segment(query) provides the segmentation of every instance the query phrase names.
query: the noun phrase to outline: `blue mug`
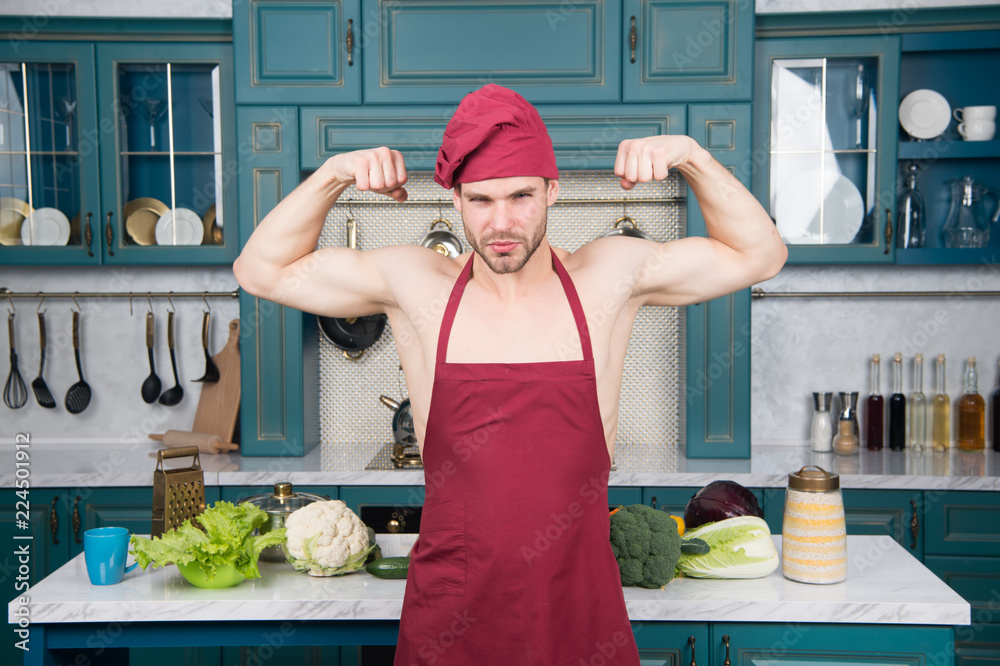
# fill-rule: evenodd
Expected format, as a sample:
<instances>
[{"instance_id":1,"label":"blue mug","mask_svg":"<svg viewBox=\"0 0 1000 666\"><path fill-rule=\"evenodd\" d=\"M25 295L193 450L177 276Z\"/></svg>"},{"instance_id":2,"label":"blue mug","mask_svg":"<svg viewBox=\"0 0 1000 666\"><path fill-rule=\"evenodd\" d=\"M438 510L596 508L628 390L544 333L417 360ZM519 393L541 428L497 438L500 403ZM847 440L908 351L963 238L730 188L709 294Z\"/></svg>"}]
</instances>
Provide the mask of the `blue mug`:
<instances>
[{"instance_id":1,"label":"blue mug","mask_svg":"<svg viewBox=\"0 0 1000 666\"><path fill-rule=\"evenodd\" d=\"M84 531L84 552L88 575L92 584L97 585L110 585L119 583L126 572L133 570L137 566L137 562L126 568L125 564L128 553L129 537L128 529L121 527L102 527Z\"/></svg>"}]
</instances>

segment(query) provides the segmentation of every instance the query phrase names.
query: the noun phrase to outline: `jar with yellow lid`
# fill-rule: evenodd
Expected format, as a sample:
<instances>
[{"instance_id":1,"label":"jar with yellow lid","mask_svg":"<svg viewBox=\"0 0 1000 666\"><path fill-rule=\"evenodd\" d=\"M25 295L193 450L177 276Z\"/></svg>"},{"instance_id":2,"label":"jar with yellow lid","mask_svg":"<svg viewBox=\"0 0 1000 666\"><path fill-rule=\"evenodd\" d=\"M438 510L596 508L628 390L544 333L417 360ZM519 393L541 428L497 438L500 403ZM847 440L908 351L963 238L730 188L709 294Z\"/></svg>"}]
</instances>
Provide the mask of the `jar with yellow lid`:
<instances>
[{"instance_id":1,"label":"jar with yellow lid","mask_svg":"<svg viewBox=\"0 0 1000 666\"><path fill-rule=\"evenodd\" d=\"M846 524L839 475L811 465L790 474L784 508L782 532L782 570L786 578L804 583L825 584L843 582L847 576Z\"/></svg>"}]
</instances>

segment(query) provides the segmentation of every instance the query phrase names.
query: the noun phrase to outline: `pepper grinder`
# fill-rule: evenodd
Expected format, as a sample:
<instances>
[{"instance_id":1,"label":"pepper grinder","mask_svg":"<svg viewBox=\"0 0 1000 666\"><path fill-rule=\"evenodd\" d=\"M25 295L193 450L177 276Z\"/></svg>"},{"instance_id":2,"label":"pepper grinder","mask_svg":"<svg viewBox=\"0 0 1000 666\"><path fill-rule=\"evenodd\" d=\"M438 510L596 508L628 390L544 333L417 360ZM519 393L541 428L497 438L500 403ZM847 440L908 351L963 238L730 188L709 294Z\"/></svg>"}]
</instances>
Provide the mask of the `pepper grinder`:
<instances>
[{"instance_id":1,"label":"pepper grinder","mask_svg":"<svg viewBox=\"0 0 1000 666\"><path fill-rule=\"evenodd\" d=\"M832 450L833 429L830 410L833 394L828 392L813 392L814 410L811 431L812 451L819 452L828 452Z\"/></svg>"},{"instance_id":2,"label":"pepper grinder","mask_svg":"<svg viewBox=\"0 0 1000 666\"><path fill-rule=\"evenodd\" d=\"M840 416L841 419L849 419L853 427L853 432L856 437L860 438L860 429L857 416L857 407L859 396L859 392L855 391L853 392L839 392L841 409Z\"/></svg>"},{"instance_id":3,"label":"pepper grinder","mask_svg":"<svg viewBox=\"0 0 1000 666\"><path fill-rule=\"evenodd\" d=\"M840 455L854 455L858 453L859 445L858 428L856 414L856 408L859 392L840 392L841 404L842 408L839 416L838 431L832 442L833 450Z\"/></svg>"}]
</instances>

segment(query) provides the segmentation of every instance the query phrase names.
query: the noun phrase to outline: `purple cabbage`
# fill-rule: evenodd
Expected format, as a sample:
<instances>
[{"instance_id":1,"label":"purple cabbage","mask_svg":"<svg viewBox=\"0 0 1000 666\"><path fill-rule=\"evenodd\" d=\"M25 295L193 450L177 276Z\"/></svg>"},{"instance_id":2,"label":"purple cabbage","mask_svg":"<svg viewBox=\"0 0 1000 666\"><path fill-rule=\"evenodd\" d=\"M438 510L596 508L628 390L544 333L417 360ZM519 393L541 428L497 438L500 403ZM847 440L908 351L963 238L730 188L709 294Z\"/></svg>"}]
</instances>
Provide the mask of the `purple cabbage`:
<instances>
[{"instance_id":1,"label":"purple cabbage","mask_svg":"<svg viewBox=\"0 0 1000 666\"><path fill-rule=\"evenodd\" d=\"M692 529L708 523L715 522L738 516L752 515L763 519L764 516L756 497L751 491L734 481L722 480L712 482L700 489L689 501L685 509L684 518L686 529Z\"/></svg>"}]
</instances>

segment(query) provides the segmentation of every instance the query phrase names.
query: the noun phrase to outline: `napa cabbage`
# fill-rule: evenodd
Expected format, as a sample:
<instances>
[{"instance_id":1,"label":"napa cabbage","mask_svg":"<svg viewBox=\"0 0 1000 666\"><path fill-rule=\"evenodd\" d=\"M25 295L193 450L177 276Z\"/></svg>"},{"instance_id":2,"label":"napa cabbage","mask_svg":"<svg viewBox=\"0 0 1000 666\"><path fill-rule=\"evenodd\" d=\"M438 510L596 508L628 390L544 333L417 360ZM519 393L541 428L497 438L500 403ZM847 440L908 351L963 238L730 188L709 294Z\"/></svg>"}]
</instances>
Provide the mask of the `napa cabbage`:
<instances>
[{"instance_id":1,"label":"napa cabbage","mask_svg":"<svg viewBox=\"0 0 1000 666\"><path fill-rule=\"evenodd\" d=\"M676 569L685 576L699 578L732 579L757 578L767 576L778 567L779 557L767 524L763 519L755 516L738 516L703 525L687 531L684 538L698 538L708 543L710 550L705 554L682 553Z\"/></svg>"}]
</instances>

